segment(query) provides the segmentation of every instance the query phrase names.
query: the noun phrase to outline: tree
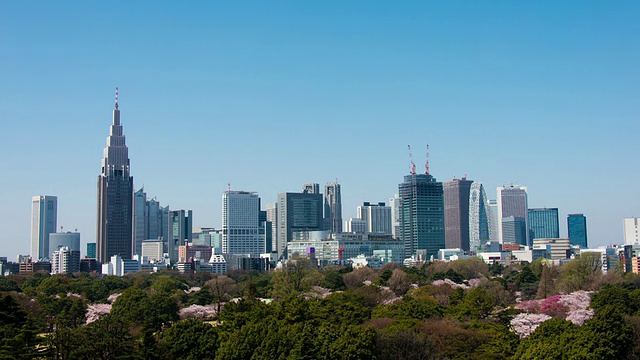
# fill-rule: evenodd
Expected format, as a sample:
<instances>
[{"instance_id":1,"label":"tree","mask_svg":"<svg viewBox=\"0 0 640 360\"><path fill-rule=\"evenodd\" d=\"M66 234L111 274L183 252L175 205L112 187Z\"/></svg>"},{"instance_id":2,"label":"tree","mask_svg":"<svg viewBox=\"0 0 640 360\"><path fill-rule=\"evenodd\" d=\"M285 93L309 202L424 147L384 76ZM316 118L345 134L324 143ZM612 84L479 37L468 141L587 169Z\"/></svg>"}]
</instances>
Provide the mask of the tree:
<instances>
[{"instance_id":1,"label":"tree","mask_svg":"<svg viewBox=\"0 0 640 360\"><path fill-rule=\"evenodd\" d=\"M326 274L323 282L321 286L329 289L333 291L341 291L346 289L345 283L343 279L343 275L337 270L329 270Z\"/></svg>"},{"instance_id":2,"label":"tree","mask_svg":"<svg viewBox=\"0 0 640 360\"><path fill-rule=\"evenodd\" d=\"M343 279L347 289L355 289L363 286L365 281L375 281L375 271L370 268L365 266L354 270L351 272L344 275Z\"/></svg>"},{"instance_id":3,"label":"tree","mask_svg":"<svg viewBox=\"0 0 640 360\"><path fill-rule=\"evenodd\" d=\"M409 290L411 286L408 276L406 273L399 269L395 269L392 273L387 282L387 284L389 287L396 295L401 296L405 294Z\"/></svg>"},{"instance_id":4,"label":"tree","mask_svg":"<svg viewBox=\"0 0 640 360\"><path fill-rule=\"evenodd\" d=\"M209 290L212 296L214 302L217 306L217 312L220 313L221 304L230 300L232 296L236 295L238 290L238 286L236 285L235 281L225 275L221 275L206 282L205 285Z\"/></svg>"},{"instance_id":5,"label":"tree","mask_svg":"<svg viewBox=\"0 0 640 360\"><path fill-rule=\"evenodd\" d=\"M177 359L195 360L200 359L206 360L215 358L219 345L218 332L216 328L200 320L190 319L177 322L170 327L161 331L158 335L158 348L162 354L164 354L163 358L170 360Z\"/></svg>"},{"instance_id":6,"label":"tree","mask_svg":"<svg viewBox=\"0 0 640 360\"><path fill-rule=\"evenodd\" d=\"M555 294L555 284L558 277L558 269L552 264L545 264L542 266L542 270L538 286L536 297L538 299L543 299Z\"/></svg>"},{"instance_id":7,"label":"tree","mask_svg":"<svg viewBox=\"0 0 640 360\"><path fill-rule=\"evenodd\" d=\"M563 265L560 270L558 289L561 293L568 293L580 290L599 290L593 285L602 283L598 280L603 276L601 259L599 253L582 253L579 257Z\"/></svg>"},{"instance_id":8,"label":"tree","mask_svg":"<svg viewBox=\"0 0 640 360\"><path fill-rule=\"evenodd\" d=\"M458 317L462 319L468 318L479 319L484 319L490 315L496 305L496 301L493 296L483 289L479 288L474 288L467 293L462 301L452 310L456 315Z\"/></svg>"}]
</instances>

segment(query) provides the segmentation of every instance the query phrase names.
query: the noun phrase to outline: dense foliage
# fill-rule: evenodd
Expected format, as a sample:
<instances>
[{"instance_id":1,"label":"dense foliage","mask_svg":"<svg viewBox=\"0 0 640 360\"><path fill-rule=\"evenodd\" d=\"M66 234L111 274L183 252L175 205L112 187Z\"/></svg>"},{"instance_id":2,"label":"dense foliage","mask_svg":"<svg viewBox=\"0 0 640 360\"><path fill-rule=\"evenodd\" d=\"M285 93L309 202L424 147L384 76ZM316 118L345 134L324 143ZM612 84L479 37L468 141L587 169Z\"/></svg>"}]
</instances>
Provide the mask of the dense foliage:
<instances>
[{"instance_id":1,"label":"dense foliage","mask_svg":"<svg viewBox=\"0 0 640 360\"><path fill-rule=\"evenodd\" d=\"M428 263L418 268L406 268L387 263L382 269L334 267L316 269L305 259L292 261L283 269L267 273L233 271L223 277L213 274L139 273L120 278L91 276L87 274L15 276L0 278L0 359L449 359L640 359L640 276L612 271L604 275L596 258L585 256L561 266L554 266L541 260L525 265L487 265L475 259Z\"/></svg>"}]
</instances>

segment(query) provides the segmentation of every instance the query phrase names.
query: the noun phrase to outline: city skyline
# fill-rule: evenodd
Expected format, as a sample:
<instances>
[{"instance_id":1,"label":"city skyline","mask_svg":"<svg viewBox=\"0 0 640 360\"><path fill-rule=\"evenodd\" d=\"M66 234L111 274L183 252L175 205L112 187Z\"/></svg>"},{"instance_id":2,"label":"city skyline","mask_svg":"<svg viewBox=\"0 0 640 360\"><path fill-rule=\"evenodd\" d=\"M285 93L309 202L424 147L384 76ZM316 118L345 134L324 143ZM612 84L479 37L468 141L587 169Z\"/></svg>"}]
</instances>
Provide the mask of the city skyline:
<instances>
[{"instance_id":1,"label":"city skyline","mask_svg":"<svg viewBox=\"0 0 640 360\"><path fill-rule=\"evenodd\" d=\"M560 220L571 213L584 213L588 220L589 246L623 243L623 218L640 215L639 190L633 182L640 172L625 161L636 152L634 136L640 128L634 103L637 98L635 61L640 51L631 34L637 33L636 14L640 5L633 3L603 4L570 2L561 4L525 4L407 4L403 7L372 3L366 6L339 3L271 5L180 5L149 8L139 4L41 4L33 10L20 3L6 3L0 16L1 43L6 74L0 100L7 126L0 136L1 167L13 171L0 184L6 191L0 211L0 225L7 231L0 239L0 255L29 254L29 198L42 193L58 197L58 227L77 228L84 244L95 241L95 178L115 85L119 87L136 190L142 188L173 209L194 209L195 227L221 226L221 195L227 188L257 191L265 204L275 202L278 193L299 191L300 184L314 182L324 185L340 179L344 220L355 216L355 209L364 199L387 200L397 192L397 181L410 172L406 144L413 144L418 168L425 162L424 144L431 144L430 171L443 182L466 173L489 189L487 197L495 200L495 187L519 183L529 188L529 207L558 207ZM560 221L560 236L566 236L566 221Z\"/></svg>"}]
</instances>

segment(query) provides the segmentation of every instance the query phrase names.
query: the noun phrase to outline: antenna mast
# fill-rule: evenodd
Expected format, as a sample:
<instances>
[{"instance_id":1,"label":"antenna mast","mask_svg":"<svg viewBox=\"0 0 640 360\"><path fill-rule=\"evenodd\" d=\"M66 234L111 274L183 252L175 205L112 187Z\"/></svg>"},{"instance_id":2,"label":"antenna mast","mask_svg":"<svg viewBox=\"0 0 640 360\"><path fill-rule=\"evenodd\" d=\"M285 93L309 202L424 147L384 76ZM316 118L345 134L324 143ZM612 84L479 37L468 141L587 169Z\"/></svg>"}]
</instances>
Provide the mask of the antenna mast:
<instances>
[{"instance_id":1,"label":"antenna mast","mask_svg":"<svg viewBox=\"0 0 640 360\"><path fill-rule=\"evenodd\" d=\"M116 87L115 90L115 109L118 109L118 87Z\"/></svg>"},{"instance_id":2,"label":"antenna mast","mask_svg":"<svg viewBox=\"0 0 640 360\"><path fill-rule=\"evenodd\" d=\"M408 145L408 149L409 153L411 166L410 169L410 173L411 175L415 175L416 171L416 167L414 162L413 159L412 153L410 145Z\"/></svg>"},{"instance_id":3,"label":"antenna mast","mask_svg":"<svg viewBox=\"0 0 640 360\"><path fill-rule=\"evenodd\" d=\"M426 153L426 159L425 170L425 174L429 175L430 174L429 163L429 144L427 144L426 147L427 152Z\"/></svg>"}]
</instances>

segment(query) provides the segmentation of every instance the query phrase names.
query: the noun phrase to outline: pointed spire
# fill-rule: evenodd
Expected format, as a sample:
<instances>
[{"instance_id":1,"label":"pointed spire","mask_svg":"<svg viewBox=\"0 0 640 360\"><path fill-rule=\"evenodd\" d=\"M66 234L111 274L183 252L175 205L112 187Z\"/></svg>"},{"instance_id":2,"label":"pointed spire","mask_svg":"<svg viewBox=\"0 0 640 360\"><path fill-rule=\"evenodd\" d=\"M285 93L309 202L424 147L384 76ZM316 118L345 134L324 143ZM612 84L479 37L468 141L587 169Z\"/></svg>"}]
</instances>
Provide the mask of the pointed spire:
<instances>
[{"instance_id":1,"label":"pointed spire","mask_svg":"<svg viewBox=\"0 0 640 360\"><path fill-rule=\"evenodd\" d=\"M115 108L117 111L118 107L118 87L116 87L115 90Z\"/></svg>"}]
</instances>

